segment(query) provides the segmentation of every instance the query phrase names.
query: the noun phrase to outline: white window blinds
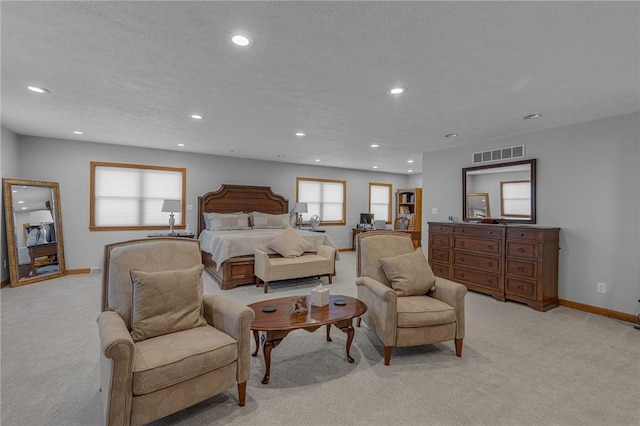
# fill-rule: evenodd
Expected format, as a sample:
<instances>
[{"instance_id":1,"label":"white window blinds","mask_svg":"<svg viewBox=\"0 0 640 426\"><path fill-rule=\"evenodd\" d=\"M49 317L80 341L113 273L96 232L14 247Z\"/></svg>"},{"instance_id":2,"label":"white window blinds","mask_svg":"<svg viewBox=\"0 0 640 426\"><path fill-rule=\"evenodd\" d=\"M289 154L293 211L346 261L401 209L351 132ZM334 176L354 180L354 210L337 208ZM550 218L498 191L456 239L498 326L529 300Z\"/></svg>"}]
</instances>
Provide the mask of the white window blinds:
<instances>
[{"instance_id":1,"label":"white window blinds","mask_svg":"<svg viewBox=\"0 0 640 426\"><path fill-rule=\"evenodd\" d=\"M93 171L92 200L93 208L92 227L98 228L149 227L168 226L169 214L161 211L163 199L183 199L185 169L159 168L146 166L124 165L103 165L92 163ZM176 226L183 225L183 212L174 212Z\"/></svg>"}]
</instances>

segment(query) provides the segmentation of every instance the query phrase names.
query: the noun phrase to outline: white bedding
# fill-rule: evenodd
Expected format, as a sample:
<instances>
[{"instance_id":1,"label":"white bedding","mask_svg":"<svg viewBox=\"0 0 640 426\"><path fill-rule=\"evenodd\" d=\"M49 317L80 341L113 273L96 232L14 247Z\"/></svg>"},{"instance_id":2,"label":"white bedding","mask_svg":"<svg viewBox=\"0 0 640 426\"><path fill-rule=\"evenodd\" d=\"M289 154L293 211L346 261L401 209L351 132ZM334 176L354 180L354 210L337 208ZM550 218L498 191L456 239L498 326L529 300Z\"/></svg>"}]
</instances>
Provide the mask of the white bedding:
<instances>
[{"instance_id":1,"label":"white bedding","mask_svg":"<svg viewBox=\"0 0 640 426\"><path fill-rule=\"evenodd\" d=\"M267 244L276 236L281 233L284 229L253 229L249 230L215 231L206 230L201 232L199 239L202 251L210 253L218 270L223 262L230 258L240 256L253 255L255 248L260 249L269 253L275 253L275 251L267 248ZM316 252L319 245L326 245L332 247L336 247L332 239L326 233L315 232L295 229L301 236L311 243L310 252ZM336 259L338 259L338 253L336 253Z\"/></svg>"}]
</instances>

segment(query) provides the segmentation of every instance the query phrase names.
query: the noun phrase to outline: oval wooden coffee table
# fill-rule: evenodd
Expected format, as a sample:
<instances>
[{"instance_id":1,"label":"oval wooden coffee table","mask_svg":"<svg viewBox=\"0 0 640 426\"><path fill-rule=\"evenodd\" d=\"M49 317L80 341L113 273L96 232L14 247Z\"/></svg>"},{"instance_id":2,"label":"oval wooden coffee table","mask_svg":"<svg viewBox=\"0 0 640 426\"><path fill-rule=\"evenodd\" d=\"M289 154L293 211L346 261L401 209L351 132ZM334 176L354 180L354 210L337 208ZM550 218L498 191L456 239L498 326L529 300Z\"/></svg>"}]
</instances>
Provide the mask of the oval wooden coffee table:
<instances>
[{"instance_id":1,"label":"oval wooden coffee table","mask_svg":"<svg viewBox=\"0 0 640 426\"><path fill-rule=\"evenodd\" d=\"M263 339L263 351L265 362L265 374L261 382L268 385L270 378L271 351L293 330L302 329L312 332L322 326L326 325L326 341L331 341L330 332L331 324L347 334L346 353L348 361L353 364L354 360L349 354L351 345L354 337L353 318L360 316L367 310L366 304L356 298L340 295L330 295L329 304L323 307L309 306L307 313L291 313L291 296L266 300L248 305L255 313L255 318L251 326L256 343L256 350L252 355L257 356L260 345L259 332L264 332ZM338 299L347 303L341 305L334 304ZM271 309L270 313L263 311L264 308Z\"/></svg>"}]
</instances>

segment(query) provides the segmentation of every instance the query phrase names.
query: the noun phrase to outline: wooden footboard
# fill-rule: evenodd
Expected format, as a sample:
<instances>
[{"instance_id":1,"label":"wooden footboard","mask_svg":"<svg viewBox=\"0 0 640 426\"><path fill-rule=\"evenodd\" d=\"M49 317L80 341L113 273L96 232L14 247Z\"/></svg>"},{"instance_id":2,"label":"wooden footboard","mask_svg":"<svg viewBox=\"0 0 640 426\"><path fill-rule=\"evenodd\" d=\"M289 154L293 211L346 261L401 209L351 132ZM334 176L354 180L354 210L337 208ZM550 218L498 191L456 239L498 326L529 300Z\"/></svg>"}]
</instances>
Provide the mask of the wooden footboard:
<instances>
[{"instance_id":1,"label":"wooden footboard","mask_svg":"<svg viewBox=\"0 0 640 426\"><path fill-rule=\"evenodd\" d=\"M255 284L254 265L254 256L246 256L231 258L222 263L221 267L217 271L217 263L212 259L211 254L201 251L202 260L206 270L211 274L218 283L221 289L226 290L234 288L240 285L251 284Z\"/></svg>"}]
</instances>

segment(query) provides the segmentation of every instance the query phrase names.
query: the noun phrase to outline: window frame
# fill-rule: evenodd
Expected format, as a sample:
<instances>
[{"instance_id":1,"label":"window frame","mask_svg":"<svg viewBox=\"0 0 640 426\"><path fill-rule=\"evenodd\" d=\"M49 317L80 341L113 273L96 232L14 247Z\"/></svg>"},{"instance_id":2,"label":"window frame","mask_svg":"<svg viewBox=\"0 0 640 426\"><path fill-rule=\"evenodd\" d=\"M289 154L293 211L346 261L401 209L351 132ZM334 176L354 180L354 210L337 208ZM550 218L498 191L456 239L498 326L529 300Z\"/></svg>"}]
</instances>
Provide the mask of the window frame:
<instances>
[{"instance_id":1,"label":"window frame","mask_svg":"<svg viewBox=\"0 0 640 426\"><path fill-rule=\"evenodd\" d=\"M328 221L322 220L322 217L319 225L324 226L345 226L347 222L346 221L346 213L347 193L347 189L346 180L340 180L319 178L303 177L296 177L296 202L299 202L300 198L300 182L309 182L332 183L342 184L343 188L342 213L342 219L338 221ZM320 201L321 206L323 201Z\"/></svg>"},{"instance_id":2,"label":"window frame","mask_svg":"<svg viewBox=\"0 0 640 426\"><path fill-rule=\"evenodd\" d=\"M388 187L389 192L388 197L388 202L387 204L388 208L386 224L391 224L393 216L392 214L393 198L393 192L392 187L394 186L390 183L369 182L369 205L368 203L369 212L372 212L371 206L372 204L372 197L371 195L372 191L372 187L376 186L379 187Z\"/></svg>"},{"instance_id":3,"label":"window frame","mask_svg":"<svg viewBox=\"0 0 640 426\"><path fill-rule=\"evenodd\" d=\"M155 170L175 172L181 173L182 178L181 189L182 194L181 199L181 219L182 223L174 225L174 229L182 229L186 228L186 219L185 215L186 205L186 168L132 164L124 163L98 162L90 161L90 212L89 231L114 231L147 230L159 230L168 229L168 216L166 225L158 225L108 226L95 226L95 213L96 209L95 202L95 175L97 167L117 167L125 169L150 170Z\"/></svg>"}]
</instances>

